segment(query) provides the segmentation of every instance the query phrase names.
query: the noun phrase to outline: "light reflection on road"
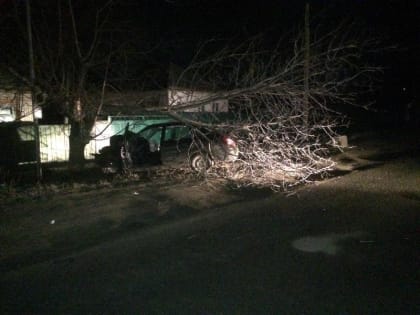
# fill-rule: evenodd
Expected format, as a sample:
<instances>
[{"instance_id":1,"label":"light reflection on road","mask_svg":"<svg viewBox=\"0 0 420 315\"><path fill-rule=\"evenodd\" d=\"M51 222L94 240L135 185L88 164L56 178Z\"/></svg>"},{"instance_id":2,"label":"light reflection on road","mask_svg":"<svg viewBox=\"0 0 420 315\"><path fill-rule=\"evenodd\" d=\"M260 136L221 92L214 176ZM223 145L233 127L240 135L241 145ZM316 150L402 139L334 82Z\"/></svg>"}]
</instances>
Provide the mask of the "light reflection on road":
<instances>
[{"instance_id":1,"label":"light reflection on road","mask_svg":"<svg viewBox=\"0 0 420 315\"><path fill-rule=\"evenodd\" d=\"M315 253L323 253L327 255L335 255L339 252L340 248L339 243L341 241L352 239L358 239L361 241L367 234L366 232L356 231L357 232L337 234L335 233L330 234L315 236L310 236L297 239L292 242L292 247L296 249L304 252Z\"/></svg>"}]
</instances>

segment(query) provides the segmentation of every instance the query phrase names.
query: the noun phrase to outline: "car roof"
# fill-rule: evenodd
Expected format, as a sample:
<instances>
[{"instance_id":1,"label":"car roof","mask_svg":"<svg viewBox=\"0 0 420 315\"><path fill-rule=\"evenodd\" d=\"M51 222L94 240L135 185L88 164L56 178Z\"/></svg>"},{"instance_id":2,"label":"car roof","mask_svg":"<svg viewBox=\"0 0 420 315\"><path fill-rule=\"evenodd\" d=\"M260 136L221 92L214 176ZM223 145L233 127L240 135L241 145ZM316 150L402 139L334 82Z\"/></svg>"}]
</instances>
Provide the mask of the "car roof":
<instances>
[{"instance_id":1,"label":"car roof","mask_svg":"<svg viewBox=\"0 0 420 315\"><path fill-rule=\"evenodd\" d=\"M170 127L175 126L191 128L196 128L202 131L203 132L209 132L217 134L221 134L218 131L209 129L205 127L195 127L191 125L187 124L183 122L177 121L173 121L175 122L169 122L152 124L147 126L139 131L138 133L141 133L148 130L153 128L166 127Z\"/></svg>"},{"instance_id":2,"label":"car roof","mask_svg":"<svg viewBox=\"0 0 420 315\"><path fill-rule=\"evenodd\" d=\"M182 122L167 122L165 123L159 123L148 125L139 132L141 132L146 130L149 129L161 127L176 126L181 126L192 127Z\"/></svg>"}]
</instances>

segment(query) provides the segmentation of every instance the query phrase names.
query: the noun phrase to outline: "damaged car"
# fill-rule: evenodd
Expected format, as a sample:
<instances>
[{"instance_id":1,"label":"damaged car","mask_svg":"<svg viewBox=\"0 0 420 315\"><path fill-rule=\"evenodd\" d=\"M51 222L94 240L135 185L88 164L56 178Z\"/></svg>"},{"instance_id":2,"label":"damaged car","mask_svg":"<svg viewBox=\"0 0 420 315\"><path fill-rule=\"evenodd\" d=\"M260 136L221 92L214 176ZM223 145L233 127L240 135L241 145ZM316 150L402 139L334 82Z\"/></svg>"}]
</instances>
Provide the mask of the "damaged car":
<instances>
[{"instance_id":1,"label":"damaged car","mask_svg":"<svg viewBox=\"0 0 420 315\"><path fill-rule=\"evenodd\" d=\"M110 140L110 146L105 147L100 150L99 154L95 154L95 161L104 171L110 173L127 171L142 167L157 166L163 166L169 168L179 168L190 167L193 171L202 172L209 169L218 161L230 162L238 158L239 151L236 143L232 137L214 130L194 127L180 122L170 122L166 123L153 124L146 127L137 133L129 131L127 126L124 135L113 135Z\"/></svg>"}]
</instances>

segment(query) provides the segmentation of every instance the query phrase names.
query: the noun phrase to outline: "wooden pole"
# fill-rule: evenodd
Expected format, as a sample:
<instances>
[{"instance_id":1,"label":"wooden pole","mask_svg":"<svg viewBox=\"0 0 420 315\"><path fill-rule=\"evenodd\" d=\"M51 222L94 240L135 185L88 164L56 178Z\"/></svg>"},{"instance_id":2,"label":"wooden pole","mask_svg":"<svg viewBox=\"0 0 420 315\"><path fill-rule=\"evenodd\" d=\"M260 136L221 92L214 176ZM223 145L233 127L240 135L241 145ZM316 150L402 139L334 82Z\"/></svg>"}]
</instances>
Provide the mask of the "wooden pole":
<instances>
[{"instance_id":1,"label":"wooden pole","mask_svg":"<svg viewBox=\"0 0 420 315\"><path fill-rule=\"evenodd\" d=\"M305 53L304 54L304 122L307 128L309 124L309 112L310 108L309 101L309 89L310 89L309 85L310 63L310 26L309 22L310 8L309 3L306 3L305 10L305 18L304 49Z\"/></svg>"},{"instance_id":2,"label":"wooden pole","mask_svg":"<svg viewBox=\"0 0 420 315\"><path fill-rule=\"evenodd\" d=\"M42 170L40 158L40 150L39 127L38 120L35 116L36 103L35 90L34 88L35 84L34 56L33 50L32 35L32 24L31 15L30 0L26 0L26 19L27 23L28 45L29 64L30 70L31 91L32 103L32 115L34 122L35 143L36 157L36 173L38 184L42 181Z\"/></svg>"}]
</instances>

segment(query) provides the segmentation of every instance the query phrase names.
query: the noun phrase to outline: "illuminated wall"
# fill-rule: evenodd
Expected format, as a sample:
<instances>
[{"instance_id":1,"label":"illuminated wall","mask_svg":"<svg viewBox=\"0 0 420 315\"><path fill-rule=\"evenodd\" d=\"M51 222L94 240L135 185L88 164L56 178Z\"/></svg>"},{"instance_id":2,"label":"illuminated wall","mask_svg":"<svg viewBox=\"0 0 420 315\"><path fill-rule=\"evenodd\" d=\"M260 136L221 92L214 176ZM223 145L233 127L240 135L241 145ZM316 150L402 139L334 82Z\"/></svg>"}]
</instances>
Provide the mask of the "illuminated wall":
<instances>
[{"instance_id":1,"label":"illuminated wall","mask_svg":"<svg viewBox=\"0 0 420 315\"><path fill-rule=\"evenodd\" d=\"M0 89L0 121L12 121L16 120L25 121L33 121L32 108L32 102L31 93L28 91L8 90L4 90Z\"/></svg>"}]
</instances>

